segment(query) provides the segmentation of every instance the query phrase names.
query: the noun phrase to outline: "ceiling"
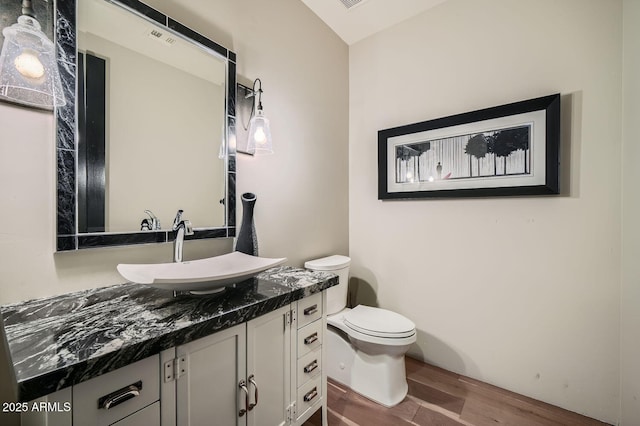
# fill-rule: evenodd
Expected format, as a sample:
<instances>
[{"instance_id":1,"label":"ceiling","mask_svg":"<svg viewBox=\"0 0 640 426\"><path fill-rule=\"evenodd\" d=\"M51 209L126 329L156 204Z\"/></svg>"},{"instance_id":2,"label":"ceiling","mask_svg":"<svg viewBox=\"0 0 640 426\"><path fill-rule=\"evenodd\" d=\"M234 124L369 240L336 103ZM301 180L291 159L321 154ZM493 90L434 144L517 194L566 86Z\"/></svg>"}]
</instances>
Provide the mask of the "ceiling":
<instances>
[{"instance_id":1,"label":"ceiling","mask_svg":"<svg viewBox=\"0 0 640 426\"><path fill-rule=\"evenodd\" d=\"M375 33L399 23L439 4L447 0L394 0L343 0L349 4L357 3L348 9L341 0L300 0L305 4L337 34L349 45L353 44Z\"/></svg>"}]
</instances>

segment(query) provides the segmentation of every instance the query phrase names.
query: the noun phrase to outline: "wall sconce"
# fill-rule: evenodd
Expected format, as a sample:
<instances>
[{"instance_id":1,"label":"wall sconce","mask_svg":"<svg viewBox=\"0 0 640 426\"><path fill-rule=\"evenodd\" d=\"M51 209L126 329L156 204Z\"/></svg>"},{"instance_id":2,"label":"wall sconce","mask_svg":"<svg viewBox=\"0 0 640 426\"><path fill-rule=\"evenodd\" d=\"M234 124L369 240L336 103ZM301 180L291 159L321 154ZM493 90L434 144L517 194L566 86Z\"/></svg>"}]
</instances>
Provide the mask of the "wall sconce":
<instances>
[{"instance_id":1,"label":"wall sconce","mask_svg":"<svg viewBox=\"0 0 640 426\"><path fill-rule=\"evenodd\" d=\"M261 81L258 77L254 82L252 91L246 96L247 98L254 97L254 101L252 109L248 132L248 136L247 153L258 155L265 154L272 154L273 151L269 120L264 114L261 99L262 92L261 85ZM258 86L257 91L255 86Z\"/></svg>"},{"instance_id":2,"label":"wall sconce","mask_svg":"<svg viewBox=\"0 0 640 426\"><path fill-rule=\"evenodd\" d=\"M56 60L54 43L42 32L40 24L35 18L31 4L31 0L22 0L22 15L18 18L17 23L3 29L4 41L0 55L0 97L21 104L41 108L50 109L54 106L62 106L66 103L63 92Z\"/></svg>"}]
</instances>

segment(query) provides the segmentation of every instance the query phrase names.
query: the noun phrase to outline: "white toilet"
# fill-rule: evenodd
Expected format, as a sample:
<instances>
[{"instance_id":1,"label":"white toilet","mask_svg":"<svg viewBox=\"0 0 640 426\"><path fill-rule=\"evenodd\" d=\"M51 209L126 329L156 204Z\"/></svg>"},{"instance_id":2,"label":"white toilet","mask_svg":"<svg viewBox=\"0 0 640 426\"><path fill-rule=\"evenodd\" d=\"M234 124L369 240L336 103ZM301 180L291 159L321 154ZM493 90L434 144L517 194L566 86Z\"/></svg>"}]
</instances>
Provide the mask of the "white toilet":
<instances>
[{"instance_id":1,"label":"white toilet","mask_svg":"<svg viewBox=\"0 0 640 426\"><path fill-rule=\"evenodd\" d=\"M345 256L335 255L305 262L305 268L314 271L327 271L339 275L339 284L327 290L327 322L328 326L326 344L327 361L324 367L328 377L346 385L360 394L387 407L394 406L403 400L407 393L408 387L406 379L404 357L411 344L416 341L416 330L413 322L401 315L388 310L360 305L352 309L346 308L350 258Z\"/></svg>"}]
</instances>

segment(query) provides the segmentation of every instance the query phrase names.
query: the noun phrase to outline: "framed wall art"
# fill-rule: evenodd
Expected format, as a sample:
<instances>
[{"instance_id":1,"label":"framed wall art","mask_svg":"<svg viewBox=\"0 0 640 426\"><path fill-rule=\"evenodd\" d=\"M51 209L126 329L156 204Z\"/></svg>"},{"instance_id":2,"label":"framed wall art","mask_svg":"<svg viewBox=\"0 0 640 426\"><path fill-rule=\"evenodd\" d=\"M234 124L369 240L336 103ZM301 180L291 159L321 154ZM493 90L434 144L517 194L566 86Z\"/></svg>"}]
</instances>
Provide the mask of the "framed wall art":
<instances>
[{"instance_id":1,"label":"framed wall art","mask_svg":"<svg viewBox=\"0 0 640 426\"><path fill-rule=\"evenodd\" d=\"M382 200L445 197L471 197L533 195L550 195L559 193L560 107L560 94L547 96L378 131L378 198Z\"/></svg>"}]
</instances>

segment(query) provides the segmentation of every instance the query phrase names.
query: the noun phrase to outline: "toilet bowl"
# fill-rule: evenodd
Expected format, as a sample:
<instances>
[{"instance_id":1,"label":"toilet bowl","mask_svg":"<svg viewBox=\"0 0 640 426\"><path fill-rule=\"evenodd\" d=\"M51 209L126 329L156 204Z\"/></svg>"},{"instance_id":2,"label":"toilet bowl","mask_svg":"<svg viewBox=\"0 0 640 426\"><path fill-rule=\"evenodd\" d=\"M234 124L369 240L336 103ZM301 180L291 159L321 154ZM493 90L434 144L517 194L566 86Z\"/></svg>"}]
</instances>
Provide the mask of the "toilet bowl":
<instances>
[{"instance_id":1,"label":"toilet bowl","mask_svg":"<svg viewBox=\"0 0 640 426\"><path fill-rule=\"evenodd\" d=\"M336 255L305 262L305 268L315 271L327 271L335 273L339 276L339 284L327 290L327 325L326 348L327 359L324 366L328 377L349 387L360 394L384 406L391 407L402 401L407 393L408 387L406 379L404 357L411 344L416 341L416 331L414 323L400 314L384 309L360 305L353 308L346 308L346 304L350 259L345 256Z\"/></svg>"}]
</instances>

